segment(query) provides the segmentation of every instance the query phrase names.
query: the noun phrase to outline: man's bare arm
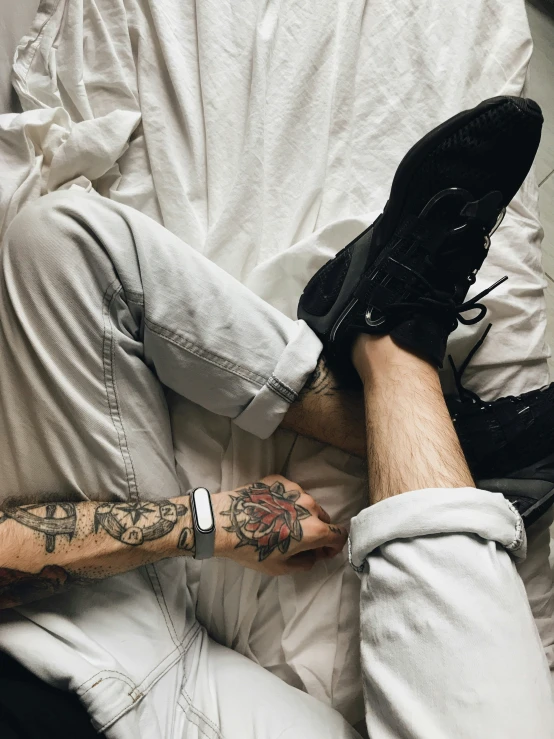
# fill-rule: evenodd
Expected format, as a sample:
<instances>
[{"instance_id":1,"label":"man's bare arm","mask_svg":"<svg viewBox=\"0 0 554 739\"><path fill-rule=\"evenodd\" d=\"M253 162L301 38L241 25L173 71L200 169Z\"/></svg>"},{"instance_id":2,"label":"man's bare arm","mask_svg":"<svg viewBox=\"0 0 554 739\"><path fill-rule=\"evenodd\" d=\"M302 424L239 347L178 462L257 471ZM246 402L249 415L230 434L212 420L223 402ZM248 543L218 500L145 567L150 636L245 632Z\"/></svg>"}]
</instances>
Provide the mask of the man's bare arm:
<instances>
[{"instance_id":1,"label":"man's bare arm","mask_svg":"<svg viewBox=\"0 0 554 739\"><path fill-rule=\"evenodd\" d=\"M358 390L345 387L331 369L322 354L315 369L300 394L298 400L291 405L282 423L282 427L333 446L365 459L367 450L366 443L364 403L361 385Z\"/></svg>"},{"instance_id":2,"label":"man's bare arm","mask_svg":"<svg viewBox=\"0 0 554 739\"><path fill-rule=\"evenodd\" d=\"M165 558L194 554L195 541L188 495L167 500L110 502L47 502L23 505L4 503L0 508L0 609L13 607L61 592L73 585L89 584ZM339 552L346 542L347 533L343 526L333 524L318 504L296 484L278 476L270 476L230 492L222 492L212 495L215 524L215 556L229 558L245 566L273 575L309 570L317 559L329 557Z\"/></svg>"},{"instance_id":3,"label":"man's bare arm","mask_svg":"<svg viewBox=\"0 0 554 739\"><path fill-rule=\"evenodd\" d=\"M171 556L192 554L194 549L194 536L188 496L154 502L139 501L104 503L89 502L71 503L47 503L18 506L5 503L0 510L0 608L12 607L60 592L73 585L86 584Z\"/></svg>"}]
</instances>

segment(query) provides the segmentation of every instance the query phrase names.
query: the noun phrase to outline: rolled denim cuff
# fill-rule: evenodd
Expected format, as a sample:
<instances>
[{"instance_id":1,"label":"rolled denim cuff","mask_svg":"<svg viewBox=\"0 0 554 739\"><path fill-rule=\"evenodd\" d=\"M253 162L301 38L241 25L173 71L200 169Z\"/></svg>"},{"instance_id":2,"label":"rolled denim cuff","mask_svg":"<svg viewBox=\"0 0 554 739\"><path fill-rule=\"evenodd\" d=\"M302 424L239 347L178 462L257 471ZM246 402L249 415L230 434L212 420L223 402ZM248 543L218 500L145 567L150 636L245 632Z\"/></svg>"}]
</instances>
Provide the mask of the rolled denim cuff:
<instances>
[{"instance_id":1,"label":"rolled denim cuff","mask_svg":"<svg viewBox=\"0 0 554 739\"><path fill-rule=\"evenodd\" d=\"M234 420L239 427L263 439L271 436L280 424L288 410L291 403L298 399L299 394L316 365L322 350L322 344L303 320L295 322L291 337L280 356L272 374L264 385L259 390L247 406Z\"/></svg>"},{"instance_id":2,"label":"rolled denim cuff","mask_svg":"<svg viewBox=\"0 0 554 739\"><path fill-rule=\"evenodd\" d=\"M512 504L501 494L470 488L449 488L419 490L394 496L369 507L352 519L349 541L349 556L352 567L360 573L366 568L371 553L388 542L395 540L446 534L467 534L494 541L503 546L515 559L522 560L526 554L526 537L522 519Z\"/></svg>"}]
</instances>

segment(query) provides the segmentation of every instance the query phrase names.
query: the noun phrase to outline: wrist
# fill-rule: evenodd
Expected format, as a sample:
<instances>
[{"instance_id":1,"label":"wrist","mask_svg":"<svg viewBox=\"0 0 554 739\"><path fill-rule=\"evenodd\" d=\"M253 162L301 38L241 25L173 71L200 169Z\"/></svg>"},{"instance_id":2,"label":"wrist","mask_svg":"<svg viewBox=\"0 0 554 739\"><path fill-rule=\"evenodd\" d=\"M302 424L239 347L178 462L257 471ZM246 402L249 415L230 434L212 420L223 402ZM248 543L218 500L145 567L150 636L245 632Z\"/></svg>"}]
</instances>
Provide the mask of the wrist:
<instances>
[{"instance_id":1,"label":"wrist","mask_svg":"<svg viewBox=\"0 0 554 739\"><path fill-rule=\"evenodd\" d=\"M178 512L177 522L171 533L160 542L166 548L161 556L168 557L193 556L194 552L195 538L192 513L189 494L169 499L169 502L175 505Z\"/></svg>"},{"instance_id":2,"label":"wrist","mask_svg":"<svg viewBox=\"0 0 554 739\"><path fill-rule=\"evenodd\" d=\"M169 550L166 556L176 557L181 556L195 556L195 540L196 536L193 522L190 495L170 499L180 510L186 509L185 513L179 516L178 523L167 543ZM228 557L234 549L233 536L228 532L224 528L229 525L229 518L222 513L230 508L230 498L227 492L210 494L214 518L215 526L214 557Z\"/></svg>"},{"instance_id":3,"label":"wrist","mask_svg":"<svg viewBox=\"0 0 554 739\"><path fill-rule=\"evenodd\" d=\"M236 544L236 537L231 533L225 530L230 524L230 520L228 515L223 514L230 509L231 500L228 492L219 492L211 496L215 525L215 540L214 557L225 558L231 558Z\"/></svg>"}]
</instances>

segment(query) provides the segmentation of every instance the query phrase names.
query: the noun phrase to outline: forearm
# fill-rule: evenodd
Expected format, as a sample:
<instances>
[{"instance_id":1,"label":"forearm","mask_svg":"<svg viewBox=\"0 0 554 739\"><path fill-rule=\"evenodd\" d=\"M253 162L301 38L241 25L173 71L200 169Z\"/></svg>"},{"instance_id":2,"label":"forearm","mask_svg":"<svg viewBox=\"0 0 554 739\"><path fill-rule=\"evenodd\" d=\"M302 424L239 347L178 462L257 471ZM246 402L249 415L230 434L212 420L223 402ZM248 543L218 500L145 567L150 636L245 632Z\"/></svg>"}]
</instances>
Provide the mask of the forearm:
<instances>
[{"instance_id":1,"label":"forearm","mask_svg":"<svg viewBox=\"0 0 554 739\"><path fill-rule=\"evenodd\" d=\"M29 506L3 506L0 521L0 608L9 608L60 592L72 585L91 583L167 557L192 554L194 550L194 536L188 496L170 500L153 502L101 503L92 502L72 503L51 503Z\"/></svg>"},{"instance_id":2,"label":"forearm","mask_svg":"<svg viewBox=\"0 0 554 739\"><path fill-rule=\"evenodd\" d=\"M195 541L189 497L184 496L168 500L103 503L44 503L20 506L5 504L0 508L0 608L9 608L60 592L73 585L88 584L166 558L194 554ZM277 575L309 570L317 560L334 556L344 547L348 533L341 525L333 524L321 507L297 485L279 476L269 476L261 480L229 492L220 492L211 496L215 528L214 556L230 558L243 565L271 575Z\"/></svg>"},{"instance_id":3,"label":"forearm","mask_svg":"<svg viewBox=\"0 0 554 739\"><path fill-rule=\"evenodd\" d=\"M364 414L364 402L361 385L358 389L351 389L344 386L330 368L322 355L314 372L309 379L296 402L292 403L282 423L282 427L302 435L333 446L353 455L366 458L366 436Z\"/></svg>"}]
</instances>

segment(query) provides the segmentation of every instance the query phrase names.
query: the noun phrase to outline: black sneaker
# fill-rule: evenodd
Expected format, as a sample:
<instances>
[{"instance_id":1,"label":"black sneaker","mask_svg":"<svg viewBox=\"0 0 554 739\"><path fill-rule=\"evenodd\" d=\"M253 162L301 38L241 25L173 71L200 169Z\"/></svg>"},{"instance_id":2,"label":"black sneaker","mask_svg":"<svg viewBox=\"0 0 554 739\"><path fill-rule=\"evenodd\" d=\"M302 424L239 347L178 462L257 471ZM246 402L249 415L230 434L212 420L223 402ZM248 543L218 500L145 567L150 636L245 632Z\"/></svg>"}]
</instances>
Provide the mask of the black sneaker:
<instances>
[{"instance_id":1,"label":"black sneaker","mask_svg":"<svg viewBox=\"0 0 554 739\"><path fill-rule=\"evenodd\" d=\"M504 397L490 403L483 402L478 396L459 385L460 397L446 397L447 404L470 469L478 487L493 492L501 492L514 505L521 515L526 526L532 524L549 508L554 504L554 382L545 389L529 392L519 396Z\"/></svg>"},{"instance_id":2,"label":"black sneaker","mask_svg":"<svg viewBox=\"0 0 554 739\"><path fill-rule=\"evenodd\" d=\"M442 365L448 335L459 322L470 324L482 319L487 309L478 302L492 287L464 304L466 294L487 254L491 233L528 173L539 145L543 117L539 106L532 100L510 97L496 97L448 120L421 139L402 160L394 178L388 203L376 222L348 245L314 275L301 295L298 314L322 340L327 355L336 368L350 367L350 349L354 337L360 333L390 334L397 343L425 357L437 365ZM467 319L463 314L477 308L477 315Z\"/></svg>"}]
</instances>

